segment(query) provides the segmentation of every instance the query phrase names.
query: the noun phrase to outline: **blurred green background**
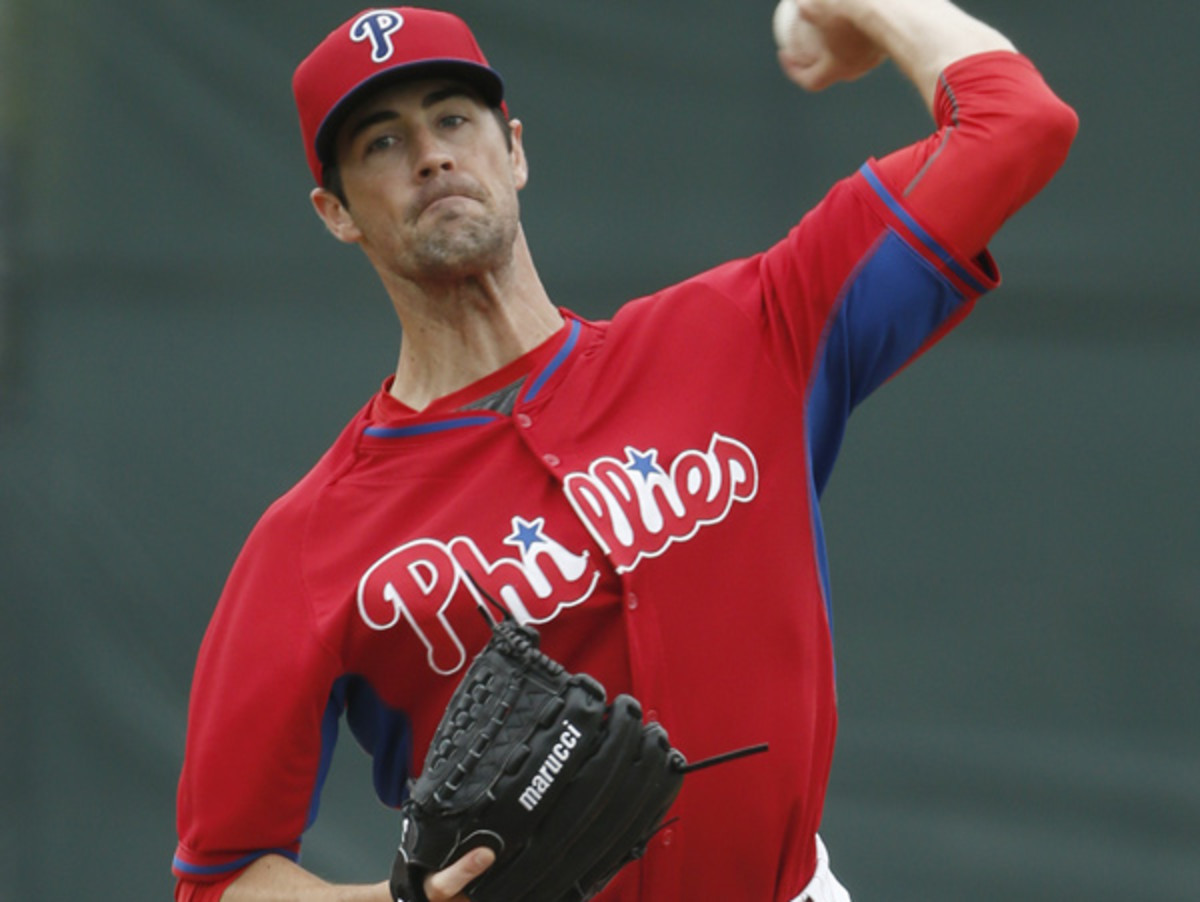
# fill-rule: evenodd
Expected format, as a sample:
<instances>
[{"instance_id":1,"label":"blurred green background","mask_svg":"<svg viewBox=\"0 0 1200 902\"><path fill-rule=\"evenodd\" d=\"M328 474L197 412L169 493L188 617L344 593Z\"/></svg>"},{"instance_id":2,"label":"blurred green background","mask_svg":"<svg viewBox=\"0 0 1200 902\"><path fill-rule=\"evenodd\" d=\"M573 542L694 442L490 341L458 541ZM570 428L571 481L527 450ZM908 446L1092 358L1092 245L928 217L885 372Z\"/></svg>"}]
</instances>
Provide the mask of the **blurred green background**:
<instances>
[{"instance_id":1,"label":"blurred green background","mask_svg":"<svg viewBox=\"0 0 1200 902\"><path fill-rule=\"evenodd\" d=\"M1200 329L1196 269L1200 4L1185 2L974 0L966 6L1010 35L1081 115L1082 130L1067 168L993 243L1006 282L946 344L880 391L858 414L825 501L837 620L841 734L823 833L856 901L1200 899ZM363 5L331 0L0 0L0 900L167 899L190 670L206 621L236 551L261 510L303 473L393 365L398 334L386 299L359 254L328 239L307 205L308 181L290 97L290 71L313 43ZM512 112L524 121L533 179L522 198L528 235L553 298L597 317L624 300L772 242L840 176L929 129L914 91L889 66L860 82L807 97L776 71L768 2L466 0L447 6L468 18L508 85ZM344 742L304 861L330 878L382 879L394 847L394 820L371 797L366 758Z\"/></svg>"}]
</instances>

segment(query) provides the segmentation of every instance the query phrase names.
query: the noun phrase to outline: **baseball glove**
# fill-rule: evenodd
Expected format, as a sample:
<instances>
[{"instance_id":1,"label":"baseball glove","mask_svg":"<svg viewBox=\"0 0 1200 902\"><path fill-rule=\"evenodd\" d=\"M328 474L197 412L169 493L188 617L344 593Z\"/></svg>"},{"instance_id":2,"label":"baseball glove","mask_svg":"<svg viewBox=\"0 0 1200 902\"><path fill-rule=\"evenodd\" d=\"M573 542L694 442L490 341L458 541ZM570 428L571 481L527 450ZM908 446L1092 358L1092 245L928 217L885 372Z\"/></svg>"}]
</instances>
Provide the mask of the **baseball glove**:
<instances>
[{"instance_id":1,"label":"baseball glove","mask_svg":"<svg viewBox=\"0 0 1200 902\"><path fill-rule=\"evenodd\" d=\"M638 701L620 694L608 705L604 688L587 674L572 674L539 650L537 631L508 617L493 625L493 636L465 673L434 736L422 770L402 808L402 833L390 883L393 898L407 902L428 902L422 886L425 876L447 866L472 848L487 846L496 852L496 862L464 890L476 902L583 902L598 893L624 865L640 857L680 790L687 765L684 756L670 745L666 731L655 721L644 725Z\"/></svg>"}]
</instances>

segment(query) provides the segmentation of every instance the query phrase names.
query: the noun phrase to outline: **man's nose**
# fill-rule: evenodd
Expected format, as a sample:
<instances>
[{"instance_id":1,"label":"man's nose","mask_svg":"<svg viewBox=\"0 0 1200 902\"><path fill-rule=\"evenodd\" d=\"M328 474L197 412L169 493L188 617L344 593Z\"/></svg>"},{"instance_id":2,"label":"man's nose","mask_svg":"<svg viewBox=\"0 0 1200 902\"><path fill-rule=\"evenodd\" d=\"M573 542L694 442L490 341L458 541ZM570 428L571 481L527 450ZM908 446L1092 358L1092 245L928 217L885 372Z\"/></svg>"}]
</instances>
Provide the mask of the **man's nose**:
<instances>
[{"instance_id":1,"label":"man's nose","mask_svg":"<svg viewBox=\"0 0 1200 902\"><path fill-rule=\"evenodd\" d=\"M416 141L416 170L420 180L426 180L442 172L448 172L454 169L455 165L453 156L445 145L433 135L424 131Z\"/></svg>"}]
</instances>

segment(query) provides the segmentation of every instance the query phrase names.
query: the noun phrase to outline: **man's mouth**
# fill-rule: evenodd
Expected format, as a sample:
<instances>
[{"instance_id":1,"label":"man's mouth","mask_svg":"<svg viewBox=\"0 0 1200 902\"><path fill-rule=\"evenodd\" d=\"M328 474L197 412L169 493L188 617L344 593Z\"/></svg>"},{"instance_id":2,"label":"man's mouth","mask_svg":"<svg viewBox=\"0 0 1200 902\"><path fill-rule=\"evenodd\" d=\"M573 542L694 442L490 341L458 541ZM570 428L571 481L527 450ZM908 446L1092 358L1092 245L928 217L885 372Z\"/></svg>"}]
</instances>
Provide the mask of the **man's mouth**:
<instances>
[{"instance_id":1,"label":"man's mouth","mask_svg":"<svg viewBox=\"0 0 1200 902\"><path fill-rule=\"evenodd\" d=\"M416 214L418 218L425 213L440 208L449 208L467 201L478 201L477 196L466 187L458 185L443 185L429 190L419 198L416 207Z\"/></svg>"},{"instance_id":2,"label":"man's mouth","mask_svg":"<svg viewBox=\"0 0 1200 902\"><path fill-rule=\"evenodd\" d=\"M460 194L447 194L430 201L425 207L425 212L442 207L470 200L468 196Z\"/></svg>"}]
</instances>

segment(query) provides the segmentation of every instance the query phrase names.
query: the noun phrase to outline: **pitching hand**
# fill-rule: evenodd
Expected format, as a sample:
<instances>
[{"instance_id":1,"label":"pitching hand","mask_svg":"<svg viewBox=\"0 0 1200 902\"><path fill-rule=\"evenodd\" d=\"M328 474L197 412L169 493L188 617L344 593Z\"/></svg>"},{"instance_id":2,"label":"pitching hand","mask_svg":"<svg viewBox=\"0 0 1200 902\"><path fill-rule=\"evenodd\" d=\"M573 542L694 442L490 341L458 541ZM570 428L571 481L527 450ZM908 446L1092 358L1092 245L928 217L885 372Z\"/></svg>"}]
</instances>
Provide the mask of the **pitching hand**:
<instances>
[{"instance_id":1,"label":"pitching hand","mask_svg":"<svg viewBox=\"0 0 1200 902\"><path fill-rule=\"evenodd\" d=\"M795 15L789 27L784 28L786 39L779 49L779 63L789 79L809 91L820 91L837 82L858 79L885 60L885 54L854 22L849 10L852 5L840 0L781 0L795 5ZM776 14L782 19L789 18L787 10L781 10Z\"/></svg>"}]
</instances>

